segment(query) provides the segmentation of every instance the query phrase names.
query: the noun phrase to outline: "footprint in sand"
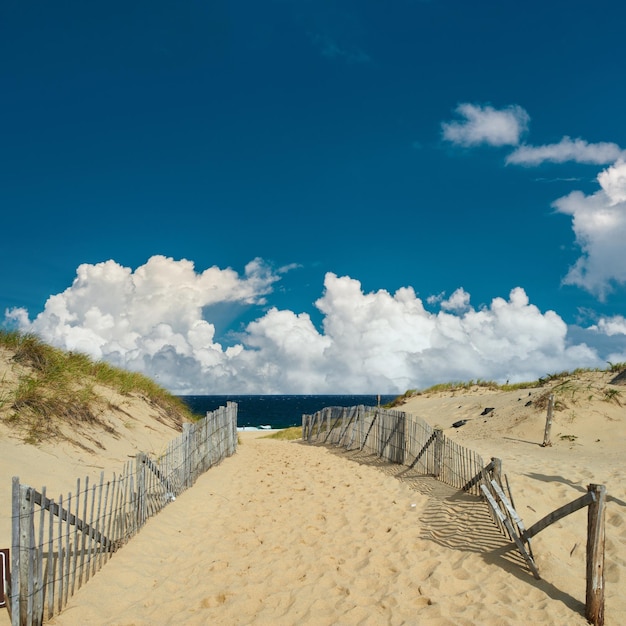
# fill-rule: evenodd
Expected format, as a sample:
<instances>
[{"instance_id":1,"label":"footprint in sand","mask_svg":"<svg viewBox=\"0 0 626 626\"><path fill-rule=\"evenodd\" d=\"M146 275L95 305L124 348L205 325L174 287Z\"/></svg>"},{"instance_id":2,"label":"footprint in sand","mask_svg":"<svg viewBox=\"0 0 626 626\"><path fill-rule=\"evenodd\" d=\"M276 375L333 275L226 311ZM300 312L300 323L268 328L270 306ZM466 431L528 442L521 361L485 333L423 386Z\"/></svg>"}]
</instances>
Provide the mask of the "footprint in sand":
<instances>
[{"instance_id":1,"label":"footprint in sand","mask_svg":"<svg viewBox=\"0 0 626 626\"><path fill-rule=\"evenodd\" d=\"M432 605L433 603L431 599L428 595L425 595L421 587L418 588L419 595L415 597L414 603L417 607L421 607L428 606Z\"/></svg>"},{"instance_id":2,"label":"footprint in sand","mask_svg":"<svg viewBox=\"0 0 626 626\"><path fill-rule=\"evenodd\" d=\"M219 593L219 594L205 598L201 602L201 608L205 609L210 608L214 608L222 605L226 602L228 598L228 594L224 593Z\"/></svg>"}]
</instances>

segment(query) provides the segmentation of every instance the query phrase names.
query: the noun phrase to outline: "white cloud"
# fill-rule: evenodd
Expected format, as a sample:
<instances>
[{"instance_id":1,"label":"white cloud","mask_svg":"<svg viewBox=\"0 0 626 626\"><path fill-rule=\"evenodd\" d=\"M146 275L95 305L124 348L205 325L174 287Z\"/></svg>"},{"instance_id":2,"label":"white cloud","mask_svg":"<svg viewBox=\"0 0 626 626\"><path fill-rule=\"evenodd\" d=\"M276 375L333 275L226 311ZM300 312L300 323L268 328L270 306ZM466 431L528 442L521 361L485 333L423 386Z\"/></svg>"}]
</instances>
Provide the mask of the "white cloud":
<instances>
[{"instance_id":1,"label":"white cloud","mask_svg":"<svg viewBox=\"0 0 626 626\"><path fill-rule=\"evenodd\" d=\"M215 327L201 317L203 308L216 303L236 302L248 305L263 304L278 278L262 260L256 259L247 264L244 277L240 277L234 270L212 267L198 274L191 261L155 256L134 271L111 260L94 265L84 264L78 267L75 280L68 289L49 298L42 313L31 322L25 309L16 309L7 314L22 330L35 333L51 343L67 349L86 353L96 359L104 359L118 365L156 376L162 373L161 382L166 386L187 386L185 377L190 367L199 377L203 369L215 364L223 353L222 347L214 342ZM181 363L180 375L175 369L169 370L167 364L173 360Z\"/></svg>"},{"instance_id":2,"label":"white cloud","mask_svg":"<svg viewBox=\"0 0 626 626\"><path fill-rule=\"evenodd\" d=\"M616 285L626 285L626 166L625 153L616 143L604 142L592 144L580 138L574 140L566 136L558 143L539 146L521 145L505 159L508 164L536 166L546 162L563 163L569 161L588 164L612 164L597 176L601 189L588 197L577 190L555 201L552 205L561 213L572 216L572 227L582 254L563 279L563 284L575 285L588 291L603 301ZM457 110L465 121L442 124L445 139L464 146L472 146L484 143L495 145L516 145L522 132L527 128L529 116L520 106L514 106L501 110L469 104L461 104ZM454 294L450 301L441 303L443 308L465 307L464 294Z\"/></svg>"},{"instance_id":3,"label":"white cloud","mask_svg":"<svg viewBox=\"0 0 626 626\"><path fill-rule=\"evenodd\" d=\"M596 328L605 335L610 336L622 335L626 336L626 318L619 315L608 318L603 318L599 320Z\"/></svg>"},{"instance_id":4,"label":"white cloud","mask_svg":"<svg viewBox=\"0 0 626 626\"><path fill-rule=\"evenodd\" d=\"M571 327L568 334L571 336L571 342L584 343L588 345L593 345L597 352L602 355L604 365L622 363L626 362L626 318L620 315L616 315L611 317L603 317L598 320L597 323L586 328L575 327Z\"/></svg>"},{"instance_id":5,"label":"white cloud","mask_svg":"<svg viewBox=\"0 0 626 626\"><path fill-rule=\"evenodd\" d=\"M535 146L526 144L519 146L521 136L527 131L530 117L526 111L517 104L501 109L496 109L488 105L482 106L469 103L461 103L455 111L464 119L459 121L443 122L442 127L444 139L458 145L469 147L485 144L496 146L518 146L513 152L506 157L506 163L529 166L537 166L545 162L562 163L570 161L586 164L607 165L625 157L626 153L618 144L611 142L590 143L580 138L575 139L565 136L558 143Z\"/></svg>"},{"instance_id":6,"label":"white cloud","mask_svg":"<svg viewBox=\"0 0 626 626\"><path fill-rule=\"evenodd\" d=\"M445 310L458 311L463 311L469 309L470 295L463 288L459 288L451 295L449 299L441 302L441 308Z\"/></svg>"},{"instance_id":7,"label":"white cloud","mask_svg":"<svg viewBox=\"0 0 626 626\"><path fill-rule=\"evenodd\" d=\"M569 161L580 163L603 165L612 163L624 154L621 148L615 143L603 142L591 144L579 138L574 140L566 136L558 143L538 146L524 145L520 146L506 158L506 163L530 166L537 166L544 162L563 163Z\"/></svg>"},{"instance_id":8,"label":"white cloud","mask_svg":"<svg viewBox=\"0 0 626 626\"><path fill-rule=\"evenodd\" d=\"M626 163L622 160L618 160L614 165L606 169L598 175L598 181L609 200L611 206L626 202Z\"/></svg>"},{"instance_id":9,"label":"white cloud","mask_svg":"<svg viewBox=\"0 0 626 626\"><path fill-rule=\"evenodd\" d=\"M526 131L530 118L528 114L522 107L515 105L498 110L488 105L483 106L466 103L461 103L455 111L464 119L460 121L446 122L442 123L443 136L445 140L466 147L484 144L495 146L517 145L522 134Z\"/></svg>"},{"instance_id":10,"label":"white cloud","mask_svg":"<svg viewBox=\"0 0 626 626\"><path fill-rule=\"evenodd\" d=\"M382 290L365 294L358 280L327 273L323 293L315 304L323 316L321 332L306 314L272 308L248 325L240 336L240 344L225 348L216 341L212 319L204 319L206 304L222 301L260 302L267 296L276 277L259 259L250 264L244 278L232 271L213 268L197 274L190 262L154 257L134 272L111 261L96 265L81 265L71 287L49 298L44 311L31 322L26 311L19 309L10 314L22 331L38 333L44 340L66 349L83 351L96 358L147 374L175 393L216 394L267 393L402 393L410 388L421 388L437 382L468 379L531 380L550 372L604 364L603 358L585 343L570 345L567 326L552 310L544 313L530 303L524 289L514 288L507 299L495 297L489 306L475 310L470 304L470 294L460 287L434 311L428 311L410 286L392 293ZM593 332L605 336L621 327L618 318L612 324Z\"/></svg>"},{"instance_id":11,"label":"white cloud","mask_svg":"<svg viewBox=\"0 0 626 626\"><path fill-rule=\"evenodd\" d=\"M554 207L561 213L572 216L572 226L576 237L576 241L582 251L582 255L564 278L564 284L577 285L604 300L615 284L626 284L626 194L626 163L619 161L598 175L598 181L602 189L591 195L587 196L577 190L559 199L554 203Z\"/></svg>"}]
</instances>

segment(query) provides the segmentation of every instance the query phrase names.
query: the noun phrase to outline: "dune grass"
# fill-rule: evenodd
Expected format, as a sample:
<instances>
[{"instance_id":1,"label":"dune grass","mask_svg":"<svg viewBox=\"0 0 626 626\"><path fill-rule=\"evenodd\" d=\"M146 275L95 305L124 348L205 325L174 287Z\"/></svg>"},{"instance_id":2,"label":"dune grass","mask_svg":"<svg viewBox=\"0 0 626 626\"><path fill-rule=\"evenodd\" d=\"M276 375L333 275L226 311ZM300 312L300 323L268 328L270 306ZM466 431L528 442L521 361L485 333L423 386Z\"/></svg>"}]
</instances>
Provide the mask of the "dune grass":
<instances>
[{"instance_id":1,"label":"dune grass","mask_svg":"<svg viewBox=\"0 0 626 626\"><path fill-rule=\"evenodd\" d=\"M81 353L63 351L46 344L34 335L0 330L0 346L9 352L11 361L19 366L16 385L3 384L0 390L0 414L6 422L20 427L25 433L26 440L35 444L46 436L59 435L61 422L76 425L94 423L100 423L99 414L104 400L97 387L111 388L123 395L141 395L174 421L197 420L181 399L171 394L144 375L114 367L104 362L96 362L86 355Z\"/></svg>"},{"instance_id":2,"label":"dune grass","mask_svg":"<svg viewBox=\"0 0 626 626\"><path fill-rule=\"evenodd\" d=\"M98 386L113 389L123 395L139 394L174 420L197 420L200 416L193 415L184 402L144 375L117 368L105 362L93 360L85 354L60 350L44 343L34 335L0 329L0 347L10 352L12 361L20 367L17 384L11 385L0 379L0 418L22 427L27 433L27 441L38 442L43 436L58 434L57 420L76 425L98 422L98 409L103 397L96 392ZM553 391L562 398L574 402L584 394L593 395L597 390L585 389L571 380L579 374L602 371L617 373L626 370L626 363L609 363L607 370L579 368L571 372L567 371L547 375L531 382L504 384L479 379L462 382L439 383L423 390L411 389L384 406L389 409L400 406L412 396L443 392L449 393L479 387L503 391L551 386ZM281 430L267 437L286 440L302 438L301 426ZM620 404L621 391L614 389L602 390L604 400Z\"/></svg>"},{"instance_id":3,"label":"dune grass","mask_svg":"<svg viewBox=\"0 0 626 626\"><path fill-rule=\"evenodd\" d=\"M521 389L541 388L554 384L552 391L562 396L569 395L576 396L584 387L572 381L578 376L590 372L606 372L618 374L626 370L626 362L614 363L608 362L609 367L605 369L595 368L578 368L572 371L566 371L550 374L533 381L500 384L494 381L486 381L481 379L465 381L449 382L436 384L422 390L409 390L396 398L385 406L389 408L400 406L411 397L435 393L451 393L457 391L465 391L475 387L481 387L496 391L514 391ZM620 405L621 391L616 389L601 390L607 402L615 402ZM590 395L593 390L589 389Z\"/></svg>"},{"instance_id":4,"label":"dune grass","mask_svg":"<svg viewBox=\"0 0 626 626\"><path fill-rule=\"evenodd\" d=\"M281 440L286 440L288 441L293 440L302 439L302 426L293 427L282 429L263 438Z\"/></svg>"}]
</instances>

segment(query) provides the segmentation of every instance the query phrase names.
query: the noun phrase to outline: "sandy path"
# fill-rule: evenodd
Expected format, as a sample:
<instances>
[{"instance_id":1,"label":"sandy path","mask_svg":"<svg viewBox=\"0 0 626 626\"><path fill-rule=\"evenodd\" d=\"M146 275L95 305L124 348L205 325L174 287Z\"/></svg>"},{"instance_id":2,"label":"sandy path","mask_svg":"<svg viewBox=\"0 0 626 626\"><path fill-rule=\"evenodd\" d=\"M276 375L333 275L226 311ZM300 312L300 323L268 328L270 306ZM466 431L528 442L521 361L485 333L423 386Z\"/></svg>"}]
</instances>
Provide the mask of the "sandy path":
<instances>
[{"instance_id":1,"label":"sandy path","mask_svg":"<svg viewBox=\"0 0 626 626\"><path fill-rule=\"evenodd\" d=\"M471 514L467 499L426 478L412 487L377 468L347 460L345 453L262 438L246 433L237 454L202 476L196 484L145 526L71 601L63 613L52 620L54 625L101 624L120 625L191 624L374 624L493 625L538 623L578 625L586 624L580 613L583 604L545 581L536 581L524 570L486 516ZM478 528L463 539L464 522L471 520Z\"/></svg>"}]
</instances>

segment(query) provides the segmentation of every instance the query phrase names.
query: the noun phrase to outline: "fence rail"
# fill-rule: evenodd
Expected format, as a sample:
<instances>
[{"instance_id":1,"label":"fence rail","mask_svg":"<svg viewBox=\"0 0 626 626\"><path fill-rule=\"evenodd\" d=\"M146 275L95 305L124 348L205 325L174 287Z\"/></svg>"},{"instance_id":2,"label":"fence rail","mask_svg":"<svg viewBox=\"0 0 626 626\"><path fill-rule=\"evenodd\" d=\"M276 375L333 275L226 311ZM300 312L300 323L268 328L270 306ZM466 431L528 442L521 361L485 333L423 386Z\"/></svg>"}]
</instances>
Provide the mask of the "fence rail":
<instances>
[{"instance_id":1,"label":"fence rail","mask_svg":"<svg viewBox=\"0 0 626 626\"><path fill-rule=\"evenodd\" d=\"M90 485L88 476L83 483L78 478L75 492L55 501L49 498L44 487L39 491L29 486L20 484L18 476L13 478L12 519L11 583L8 595L12 626L38 625L63 609L72 595L96 573L119 548L141 529L145 522L192 485L202 473L237 450L237 403L228 403L196 423L184 424L182 434L169 443L163 455L154 460L144 453L137 454L134 461L128 461L120 473L107 480L102 472L98 483Z\"/></svg>"}]
</instances>

